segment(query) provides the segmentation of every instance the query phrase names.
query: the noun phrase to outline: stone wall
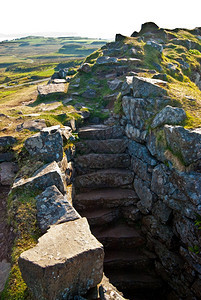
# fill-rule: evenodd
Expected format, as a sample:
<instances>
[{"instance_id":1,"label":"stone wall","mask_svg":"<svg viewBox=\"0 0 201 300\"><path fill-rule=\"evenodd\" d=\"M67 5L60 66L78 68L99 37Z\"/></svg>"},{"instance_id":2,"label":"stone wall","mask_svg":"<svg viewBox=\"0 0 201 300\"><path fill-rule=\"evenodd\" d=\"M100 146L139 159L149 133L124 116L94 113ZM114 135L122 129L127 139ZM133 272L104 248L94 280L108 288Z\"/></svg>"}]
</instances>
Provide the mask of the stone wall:
<instances>
[{"instance_id":1,"label":"stone wall","mask_svg":"<svg viewBox=\"0 0 201 300\"><path fill-rule=\"evenodd\" d=\"M173 290L173 299L201 299L200 285L201 281L201 254L200 250L201 240L201 231L198 226L201 219L201 135L201 129L188 130L179 125L186 117L184 109L171 107L164 89L161 85L161 81L155 81L137 77L133 77L128 89L122 90L123 96L122 100L123 116L120 122L125 127L125 133L129 140L128 149L131 159L131 169L135 175L133 187L139 198L137 208L140 213L140 219L141 227L147 241L147 247L156 253L155 267L156 271ZM129 219L136 218L129 215Z\"/></svg>"}]
</instances>

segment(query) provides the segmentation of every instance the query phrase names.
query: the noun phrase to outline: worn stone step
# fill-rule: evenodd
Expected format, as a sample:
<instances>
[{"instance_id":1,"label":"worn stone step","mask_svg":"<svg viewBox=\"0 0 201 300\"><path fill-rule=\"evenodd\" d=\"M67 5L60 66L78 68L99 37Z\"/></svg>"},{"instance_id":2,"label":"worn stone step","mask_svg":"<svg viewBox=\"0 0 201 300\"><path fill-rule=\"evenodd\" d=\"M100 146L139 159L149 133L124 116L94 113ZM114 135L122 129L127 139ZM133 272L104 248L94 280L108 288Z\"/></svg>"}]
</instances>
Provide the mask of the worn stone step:
<instances>
[{"instance_id":1,"label":"worn stone step","mask_svg":"<svg viewBox=\"0 0 201 300\"><path fill-rule=\"evenodd\" d=\"M127 138L124 138L120 139L116 139L98 140L100 139L94 140L83 140L76 143L76 149L77 153L83 154L96 153L101 153L110 154L114 153L115 154L120 153L118 154L123 153L126 151L128 143L128 139Z\"/></svg>"},{"instance_id":2,"label":"worn stone step","mask_svg":"<svg viewBox=\"0 0 201 300\"><path fill-rule=\"evenodd\" d=\"M87 173L92 169L99 169L118 168L128 168L130 165L130 156L127 154L86 154L88 155L84 155L76 157L75 162L75 167L79 172L79 169L83 170L84 169Z\"/></svg>"},{"instance_id":3,"label":"worn stone step","mask_svg":"<svg viewBox=\"0 0 201 300\"><path fill-rule=\"evenodd\" d=\"M116 270L112 270L108 272L107 271L106 275L110 280L111 283L120 290L133 290L133 297L135 292L135 291L139 290L143 291L144 290L149 291L156 290L162 288L163 284L162 280L154 274L148 274L140 272L135 272L135 270L118 270L118 273Z\"/></svg>"},{"instance_id":4,"label":"worn stone step","mask_svg":"<svg viewBox=\"0 0 201 300\"><path fill-rule=\"evenodd\" d=\"M92 208L104 207L104 208L128 206L137 203L139 200L137 195L134 190L130 189L112 188L105 188L103 189L98 189L85 193L81 193L74 196L73 202L73 206L80 212L87 209Z\"/></svg>"},{"instance_id":5,"label":"worn stone step","mask_svg":"<svg viewBox=\"0 0 201 300\"><path fill-rule=\"evenodd\" d=\"M140 247L144 245L145 241L144 237L142 235L140 230L133 227L129 226L126 224L115 224L111 226L104 229L96 228L92 228L92 232L97 239L103 244L105 248L115 249L134 248Z\"/></svg>"},{"instance_id":6,"label":"worn stone step","mask_svg":"<svg viewBox=\"0 0 201 300\"><path fill-rule=\"evenodd\" d=\"M146 270L153 269L153 259L156 257L153 255L146 255L146 253L140 249L141 250L137 250L119 249L121 250L113 249L108 249L105 254L104 263L104 268L105 272L112 269L120 269L131 268L137 272L140 270ZM152 268L149 267L152 266Z\"/></svg>"},{"instance_id":7,"label":"worn stone step","mask_svg":"<svg viewBox=\"0 0 201 300\"><path fill-rule=\"evenodd\" d=\"M133 183L134 175L134 173L128 170L114 169L108 169L104 170L101 170L87 174L78 176L75 179L75 187L80 189L85 188L95 189L100 188L107 188L120 187L129 185Z\"/></svg>"},{"instance_id":8,"label":"worn stone step","mask_svg":"<svg viewBox=\"0 0 201 300\"><path fill-rule=\"evenodd\" d=\"M88 209L81 212L81 216L84 217L86 217L90 226L104 226L108 224L109 223L113 222L118 219L119 215L119 211L118 208L100 208L98 209Z\"/></svg>"},{"instance_id":9,"label":"worn stone step","mask_svg":"<svg viewBox=\"0 0 201 300\"><path fill-rule=\"evenodd\" d=\"M96 140L115 139L122 138L124 133L124 129L121 127L117 125L112 126L102 125L104 124L100 124L98 125L92 125L80 128L79 133L78 131L79 136L81 139Z\"/></svg>"}]
</instances>

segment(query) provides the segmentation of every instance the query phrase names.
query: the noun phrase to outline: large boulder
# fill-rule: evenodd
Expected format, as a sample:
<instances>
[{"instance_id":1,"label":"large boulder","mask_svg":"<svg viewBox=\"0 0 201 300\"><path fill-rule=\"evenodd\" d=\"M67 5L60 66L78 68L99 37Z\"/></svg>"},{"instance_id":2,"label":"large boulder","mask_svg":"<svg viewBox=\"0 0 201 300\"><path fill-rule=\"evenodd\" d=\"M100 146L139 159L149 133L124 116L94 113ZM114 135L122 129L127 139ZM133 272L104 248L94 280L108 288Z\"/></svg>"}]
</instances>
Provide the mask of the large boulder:
<instances>
[{"instance_id":1,"label":"large boulder","mask_svg":"<svg viewBox=\"0 0 201 300\"><path fill-rule=\"evenodd\" d=\"M37 203L37 218L41 231L44 232L52 225L66 222L75 220L81 217L79 215L76 211L69 203L67 199L67 196L62 194L54 184L53 186L47 187L40 195L36 197Z\"/></svg>"},{"instance_id":2,"label":"large boulder","mask_svg":"<svg viewBox=\"0 0 201 300\"><path fill-rule=\"evenodd\" d=\"M167 82L157 79L146 78L142 77L133 76L133 93L134 97L140 97L144 98L151 97L156 97L167 96L167 92L163 87L167 86Z\"/></svg>"},{"instance_id":3,"label":"large boulder","mask_svg":"<svg viewBox=\"0 0 201 300\"><path fill-rule=\"evenodd\" d=\"M101 65L115 64L119 61L118 60L116 57L102 56L98 58L96 62L96 64Z\"/></svg>"},{"instance_id":4,"label":"large boulder","mask_svg":"<svg viewBox=\"0 0 201 300\"><path fill-rule=\"evenodd\" d=\"M52 185L56 185L60 192L64 193L64 185L62 179L62 175L61 171L56 162L53 162L46 165L45 165L41 168L31 177L27 179L21 178L23 179L16 179L12 187L12 190L27 188L30 189L36 189L43 190Z\"/></svg>"},{"instance_id":5,"label":"large boulder","mask_svg":"<svg viewBox=\"0 0 201 300\"><path fill-rule=\"evenodd\" d=\"M53 226L40 238L37 245L33 248L22 253L19 259L19 264L23 279L31 290L35 299L45 300L46 299L52 300L59 299L74 299L75 296L79 296L84 294L91 288L100 283L103 275L103 265L104 251L102 246L91 233L86 218L76 220Z\"/></svg>"},{"instance_id":6,"label":"large boulder","mask_svg":"<svg viewBox=\"0 0 201 300\"><path fill-rule=\"evenodd\" d=\"M171 149L173 153L174 154L178 156L182 160L185 165L189 165L198 161L200 161L201 157L201 128L199 128L191 130L186 129L181 126L173 126L165 125L164 129L167 142L167 144Z\"/></svg>"},{"instance_id":7,"label":"large boulder","mask_svg":"<svg viewBox=\"0 0 201 300\"><path fill-rule=\"evenodd\" d=\"M162 125L166 124L173 125L178 124L185 120L187 116L184 110L185 109L174 107L168 105L160 111L155 117L151 125L152 128L155 128Z\"/></svg>"},{"instance_id":8,"label":"large boulder","mask_svg":"<svg viewBox=\"0 0 201 300\"><path fill-rule=\"evenodd\" d=\"M71 129L69 127L63 128L65 129L60 129L60 126L53 126L51 127L47 127L41 130L41 132L36 134L32 136L26 140L24 145L29 154L36 157L41 160L43 160L46 162L58 161L62 160L63 156L63 137L67 140L70 136Z\"/></svg>"}]
</instances>

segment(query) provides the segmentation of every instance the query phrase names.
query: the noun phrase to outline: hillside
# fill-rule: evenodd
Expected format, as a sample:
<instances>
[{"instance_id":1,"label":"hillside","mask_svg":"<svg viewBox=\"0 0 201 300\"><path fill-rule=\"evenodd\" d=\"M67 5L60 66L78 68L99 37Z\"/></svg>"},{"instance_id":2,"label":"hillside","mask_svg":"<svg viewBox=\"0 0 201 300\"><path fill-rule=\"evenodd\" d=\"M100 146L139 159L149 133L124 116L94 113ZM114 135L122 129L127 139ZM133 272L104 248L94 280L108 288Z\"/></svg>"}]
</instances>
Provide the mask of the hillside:
<instances>
[{"instance_id":1,"label":"hillside","mask_svg":"<svg viewBox=\"0 0 201 300\"><path fill-rule=\"evenodd\" d=\"M2 86L0 100L1 122L0 139L2 167L0 188L6 186L4 193L8 193L8 185L12 188L8 198L7 218L14 234L10 275L1 296L5 300L24 299L56 299L53 294L64 299L77 295L76 287L81 275L84 288L81 294L86 300L91 298L84 294L93 284L93 276L100 282L103 264L103 247L99 244L98 272L94 272L95 259L90 256L95 249L86 248L82 253L83 235L76 235L83 226L88 240L93 240L86 221L80 215L87 218L92 232L105 247L104 271L114 285L129 299L200 299L200 272L201 268L200 229L200 180L201 162L200 158L201 102L201 28L172 30L159 28L156 24L148 22L142 25L140 32L135 32L129 37L117 34L114 42L103 44L98 40L66 38L56 39L27 38L11 42L8 46L10 55L7 62L2 55L2 68L10 79L9 85L15 80L26 85L10 88ZM69 279L66 265L70 259L67 252L63 257L59 241L61 232L62 245L65 249L65 229L69 236L68 246L74 262L72 266L76 276ZM79 254L85 253L81 261L86 269L86 279L79 271ZM49 77L44 83L29 85L26 80L42 78ZM11 177L4 179L3 174L6 163L11 164ZM111 293L107 299L125 299L115 290L118 295ZM72 289L64 288L66 279L72 280ZM44 207L43 202L50 198L52 202ZM100 291L100 297L96 295L94 299L105 299ZM66 213L61 217L59 207ZM46 243L50 243L52 247L46 249ZM44 48L50 43L49 52ZM71 237L68 227L74 232ZM20 256L20 268L17 262ZM31 48L32 54L27 56ZM92 279L88 280L88 272Z\"/></svg>"}]
</instances>

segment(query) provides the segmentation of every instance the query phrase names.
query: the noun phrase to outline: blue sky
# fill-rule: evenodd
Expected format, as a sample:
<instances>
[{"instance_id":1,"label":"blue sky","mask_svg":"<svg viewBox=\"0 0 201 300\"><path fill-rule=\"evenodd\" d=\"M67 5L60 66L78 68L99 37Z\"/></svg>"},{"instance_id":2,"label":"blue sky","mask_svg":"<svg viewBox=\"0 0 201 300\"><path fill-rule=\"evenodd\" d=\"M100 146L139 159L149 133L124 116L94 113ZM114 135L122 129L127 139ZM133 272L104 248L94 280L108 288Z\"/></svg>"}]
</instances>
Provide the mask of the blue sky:
<instances>
[{"instance_id":1,"label":"blue sky","mask_svg":"<svg viewBox=\"0 0 201 300\"><path fill-rule=\"evenodd\" d=\"M1 0L0 9L1 7L0 29L0 33L5 35L12 34L27 34L49 32L60 32L83 36L103 38L114 38L116 33L121 33L129 36L135 30L140 30L141 24L148 21L154 21L159 27L168 28L173 28L177 27L190 28L201 27L201 21L200 14L201 4L200 0L185 1L177 0L169 0L164 1L158 0L140 0L142 1L128 0L121 1L113 0L103 0L99 1L89 0L61 0L57 1L45 0L36 0L32 1L18 0Z\"/></svg>"}]
</instances>

